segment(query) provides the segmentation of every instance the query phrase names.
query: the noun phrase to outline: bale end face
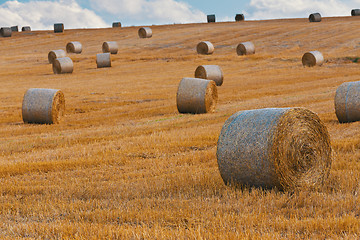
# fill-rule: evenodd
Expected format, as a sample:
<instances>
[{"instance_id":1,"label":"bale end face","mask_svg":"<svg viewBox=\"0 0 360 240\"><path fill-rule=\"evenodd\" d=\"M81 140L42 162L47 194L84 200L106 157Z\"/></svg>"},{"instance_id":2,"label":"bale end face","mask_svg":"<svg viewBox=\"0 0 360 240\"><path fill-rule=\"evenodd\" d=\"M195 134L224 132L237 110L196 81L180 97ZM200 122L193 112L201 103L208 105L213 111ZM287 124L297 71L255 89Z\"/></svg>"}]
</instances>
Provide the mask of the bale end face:
<instances>
[{"instance_id":1,"label":"bale end face","mask_svg":"<svg viewBox=\"0 0 360 240\"><path fill-rule=\"evenodd\" d=\"M97 68L100 68L111 67L111 58L110 53L104 53L100 54L97 54L96 57Z\"/></svg>"},{"instance_id":2,"label":"bale end face","mask_svg":"<svg viewBox=\"0 0 360 240\"><path fill-rule=\"evenodd\" d=\"M213 80L217 86L221 86L223 83L223 73L221 69L218 65L200 65L202 66L198 66L195 71L195 78L205 79L209 80Z\"/></svg>"},{"instance_id":3,"label":"bale end face","mask_svg":"<svg viewBox=\"0 0 360 240\"><path fill-rule=\"evenodd\" d=\"M235 21L244 21L245 19L244 14L236 14L235 19Z\"/></svg>"},{"instance_id":4,"label":"bale end face","mask_svg":"<svg viewBox=\"0 0 360 240\"><path fill-rule=\"evenodd\" d=\"M321 66L323 64L324 60L324 58L320 51L311 51L306 53L305 53L302 58L302 63L304 67L313 67L317 65L317 66Z\"/></svg>"},{"instance_id":5,"label":"bale end face","mask_svg":"<svg viewBox=\"0 0 360 240\"><path fill-rule=\"evenodd\" d=\"M213 53L214 51L214 47L212 43L208 41L204 41L200 42L197 46L197 53L200 54L205 55L209 55Z\"/></svg>"}]
</instances>

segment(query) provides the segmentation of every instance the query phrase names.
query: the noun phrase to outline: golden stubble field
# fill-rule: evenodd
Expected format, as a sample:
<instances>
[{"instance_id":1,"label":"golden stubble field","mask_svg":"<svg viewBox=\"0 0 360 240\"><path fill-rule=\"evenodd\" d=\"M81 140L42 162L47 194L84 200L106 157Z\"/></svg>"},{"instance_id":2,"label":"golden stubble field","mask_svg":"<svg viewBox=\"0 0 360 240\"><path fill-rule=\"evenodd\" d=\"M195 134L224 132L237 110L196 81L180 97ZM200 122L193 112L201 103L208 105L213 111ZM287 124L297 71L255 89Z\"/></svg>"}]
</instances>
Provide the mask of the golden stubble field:
<instances>
[{"instance_id":1,"label":"golden stubble field","mask_svg":"<svg viewBox=\"0 0 360 240\"><path fill-rule=\"evenodd\" d=\"M231 239L340 238L351 239L360 237L360 149L360 123L338 124L333 103L336 88L343 82L359 80L360 64L353 61L360 55L360 17L324 18L321 23L309 23L307 19L295 19L225 23L152 26L153 37L149 39L138 39L137 28L67 30L62 34L55 34L50 31L16 33L10 38L0 38L0 135L0 238L54 239ZM333 151L332 171L324 186L316 191L305 190L292 193L257 189L235 189L225 186L218 171L216 156L216 144L222 126L227 118L238 111L266 107L305 107L317 113L329 130ZM224 85L218 88L219 102L215 113L198 115L178 114L176 107L176 93L178 84L183 77L192 77L197 66L204 64L220 65L224 73ZM22 99L26 90L33 87L62 89L66 99L66 117L60 125L27 125L22 123L21 111ZM46 56L50 50L63 49L68 41L80 41L83 45L83 54L70 56L74 62L74 74L54 75ZM100 53L103 41L118 41L119 53L112 56L112 68L96 69L95 54ZM310 50L321 50L327 62L321 67L302 68L301 55ZM252 40L256 47L256 55L239 57L235 54L237 43ZM216 48L213 56L196 55L196 44L204 40L210 40Z\"/></svg>"}]
</instances>

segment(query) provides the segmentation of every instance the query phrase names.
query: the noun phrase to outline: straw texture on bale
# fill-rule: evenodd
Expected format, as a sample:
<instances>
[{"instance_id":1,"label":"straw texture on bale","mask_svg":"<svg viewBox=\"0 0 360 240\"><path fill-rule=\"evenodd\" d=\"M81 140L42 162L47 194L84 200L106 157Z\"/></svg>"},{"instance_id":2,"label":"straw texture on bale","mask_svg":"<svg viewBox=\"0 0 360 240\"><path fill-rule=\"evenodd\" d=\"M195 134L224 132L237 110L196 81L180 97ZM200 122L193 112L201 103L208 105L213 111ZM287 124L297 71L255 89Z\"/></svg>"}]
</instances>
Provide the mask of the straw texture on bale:
<instances>
[{"instance_id":1,"label":"straw texture on bale","mask_svg":"<svg viewBox=\"0 0 360 240\"><path fill-rule=\"evenodd\" d=\"M197 67L195 71L195 78L207 79L208 80L213 80L217 86L221 86L223 83L223 73L219 65L201 65Z\"/></svg>"},{"instance_id":2,"label":"straw texture on bale","mask_svg":"<svg viewBox=\"0 0 360 240\"><path fill-rule=\"evenodd\" d=\"M339 122L342 123L360 121L360 81L355 82L347 82L342 84L337 88L334 101L335 107L335 112Z\"/></svg>"},{"instance_id":3,"label":"straw texture on bale","mask_svg":"<svg viewBox=\"0 0 360 240\"><path fill-rule=\"evenodd\" d=\"M317 51L311 51L306 53L305 53L302 58L302 62L303 66L312 67L317 65L320 66L323 64L324 60L324 58L321 52Z\"/></svg>"},{"instance_id":4,"label":"straw texture on bale","mask_svg":"<svg viewBox=\"0 0 360 240\"><path fill-rule=\"evenodd\" d=\"M214 112L216 107L218 97L217 90L216 86L214 81L195 78L183 78L180 82L178 87L176 99L177 103L177 108L180 113L191 113L196 114Z\"/></svg>"},{"instance_id":5,"label":"straw texture on bale","mask_svg":"<svg viewBox=\"0 0 360 240\"><path fill-rule=\"evenodd\" d=\"M117 54L118 50L118 46L117 42L113 41L108 41L103 43L102 48L103 53L108 53L108 52L112 54Z\"/></svg>"},{"instance_id":6,"label":"straw texture on bale","mask_svg":"<svg viewBox=\"0 0 360 240\"><path fill-rule=\"evenodd\" d=\"M121 22L113 22L112 25L113 28L120 27L121 27Z\"/></svg>"},{"instance_id":7,"label":"straw texture on bale","mask_svg":"<svg viewBox=\"0 0 360 240\"><path fill-rule=\"evenodd\" d=\"M62 23L55 23L54 26L54 33L62 33L64 30L64 24Z\"/></svg>"},{"instance_id":8,"label":"straw texture on bale","mask_svg":"<svg viewBox=\"0 0 360 240\"><path fill-rule=\"evenodd\" d=\"M208 41L203 41L199 43L198 42L197 49L197 53L199 54L208 55L213 53L214 51L214 47L212 43Z\"/></svg>"},{"instance_id":9,"label":"straw texture on bale","mask_svg":"<svg viewBox=\"0 0 360 240\"><path fill-rule=\"evenodd\" d=\"M207 15L207 21L208 23L212 22L216 22L216 19L215 14L210 14L212 15Z\"/></svg>"},{"instance_id":10,"label":"straw texture on bale","mask_svg":"<svg viewBox=\"0 0 360 240\"><path fill-rule=\"evenodd\" d=\"M281 190L293 190L304 187L316 187L322 184L329 173L331 164L331 151L330 138L326 127L315 113L303 108L271 108L269 109L262 109L241 111L236 113L226 120L222 128L217 145L217 158L219 170L222 178L226 184L231 184L254 187L269 188L277 188Z\"/></svg>"},{"instance_id":11,"label":"straw texture on bale","mask_svg":"<svg viewBox=\"0 0 360 240\"><path fill-rule=\"evenodd\" d=\"M31 31L31 27L29 26L26 26L22 27L22 29L23 33L25 31Z\"/></svg>"},{"instance_id":12,"label":"straw texture on bale","mask_svg":"<svg viewBox=\"0 0 360 240\"><path fill-rule=\"evenodd\" d=\"M244 21L245 19L244 14L236 14L235 19L235 21Z\"/></svg>"},{"instance_id":13,"label":"straw texture on bale","mask_svg":"<svg viewBox=\"0 0 360 240\"><path fill-rule=\"evenodd\" d=\"M61 90L54 89L50 89L32 88L28 89L24 96L22 106L22 118L25 123L51 124L55 124L60 122L65 112L65 100L64 95Z\"/></svg>"},{"instance_id":14,"label":"straw texture on bale","mask_svg":"<svg viewBox=\"0 0 360 240\"><path fill-rule=\"evenodd\" d=\"M354 9L351 11L351 15L354 16L360 16L360 9Z\"/></svg>"},{"instance_id":15,"label":"straw texture on bale","mask_svg":"<svg viewBox=\"0 0 360 240\"><path fill-rule=\"evenodd\" d=\"M7 27L4 27L0 29L0 35L3 37L11 37L12 35L12 33L11 28Z\"/></svg>"},{"instance_id":16,"label":"straw texture on bale","mask_svg":"<svg viewBox=\"0 0 360 240\"><path fill-rule=\"evenodd\" d=\"M313 13L309 15L309 21L312 22L321 22L321 14L319 13Z\"/></svg>"},{"instance_id":17,"label":"straw texture on bale","mask_svg":"<svg viewBox=\"0 0 360 240\"><path fill-rule=\"evenodd\" d=\"M18 32L19 30L18 31L18 26L12 26L11 29L12 32Z\"/></svg>"},{"instance_id":18,"label":"straw texture on bale","mask_svg":"<svg viewBox=\"0 0 360 240\"><path fill-rule=\"evenodd\" d=\"M237 55L248 55L255 54L255 47L253 43L251 42L244 42L239 44L238 45L236 49L237 53Z\"/></svg>"},{"instance_id":19,"label":"straw texture on bale","mask_svg":"<svg viewBox=\"0 0 360 240\"><path fill-rule=\"evenodd\" d=\"M56 74L72 73L73 71L73 61L68 57L64 57L62 58L58 58L54 60L53 65L53 72Z\"/></svg>"},{"instance_id":20,"label":"straw texture on bale","mask_svg":"<svg viewBox=\"0 0 360 240\"><path fill-rule=\"evenodd\" d=\"M140 38L151 38L152 36L152 29L148 27L143 27L138 30L138 34Z\"/></svg>"},{"instance_id":21,"label":"straw texture on bale","mask_svg":"<svg viewBox=\"0 0 360 240\"><path fill-rule=\"evenodd\" d=\"M66 54L64 50L60 49L61 50L53 50L48 53L48 60L51 65L55 60L57 58L61 58L66 57Z\"/></svg>"},{"instance_id":22,"label":"straw texture on bale","mask_svg":"<svg viewBox=\"0 0 360 240\"><path fill-rule=\"evenodd\" d=\"M67 43L66 48L67 53L73 53L80 54L82 51L82 44L80 42L74 41L72 42Z\"/></svg>"},{"instance_id":23,"label":"straw texture on bale","mask_svg":"<svg viewBox=\"0 0 360 240\"><path fill-rule=\"evenodd\" d=\"M110 53L103 53L101 54L97 54L96 57L97 68L111 67L111 58Z\"/></svg>"}]
</instances>

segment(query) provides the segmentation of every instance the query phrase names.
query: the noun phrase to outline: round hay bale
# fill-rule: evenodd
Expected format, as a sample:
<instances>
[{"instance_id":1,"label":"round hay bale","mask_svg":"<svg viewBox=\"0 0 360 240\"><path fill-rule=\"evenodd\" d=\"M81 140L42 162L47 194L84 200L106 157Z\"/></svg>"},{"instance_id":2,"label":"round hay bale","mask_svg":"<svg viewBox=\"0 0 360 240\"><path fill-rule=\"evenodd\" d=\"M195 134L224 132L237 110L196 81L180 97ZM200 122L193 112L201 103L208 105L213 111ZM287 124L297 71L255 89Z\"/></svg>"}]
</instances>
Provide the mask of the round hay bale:
<instances>
[{"instance_id":1,"label":"round hay bale","mask_svg":"<svg viewBox=\"0 0 360 240\"><path fill-rule=\"evenodd\" d=\"M24 123L52 124L56 124L60 122L65 112L65 100L64 95L61 90L53 89L30 88L26 92L23 98L22 109L22 116Z\"/></svg>"},{"instance_id":2,"label":"round hay bale","mask_svg":"<svg viewBox=\"0 0 360 240\"><path fill-rule=\"evenodd\" d=\"M244 14L236 14L235 19L235 21L244 21L245 19Z\"/></svg>"},{"instance_id":3,"label":"round hay bale","mask_svg":"<svg viewBox=\"0 0 360 240\"><path fill-rule=\"evenodd\" d=\"M138 34L140 38L151 38L152 36L152 29L148 27L143 27L138 30Z\"/></svg>"},{"instance_id":4,"label":"round hay bale","mask_svg":"<svg viewBox=\"0 0 360 240\"><path fill-rule=\"evenodd\" d=\"M18 32L19 30L18 31L18 26L12 26L11 29L12 32Z\"/></svg>"},{"instance_id":5,"label":"round hay bale","mask_svg":"<svg viewBox=\"0 0 360 240\"><path fill-rule=\"evenodd\" d=\"M177 103L177 108L180 113L191 113L195 114L204 113L214 112L216 107L218 97L217 90L216 86L214 81L195 78L183 78L180 82L178 87L176 99Z\"/></svg>"},{"instance_id":6,"label":"round hay bale","mask_svg":"<svg viewBox=\"0 0 360 240\"><path fill-rule=\"evenodd\" d=\"M323 183L324 179L328 176L331 164L331 149L330 138L326 127L315 113L303 108L271 108L267 109L263 109L240 111L230 117L225 123L222 128L217 145L217 158L219 170L222 178L226 184L230 184L259 187L264 188L277 188L281 190L292 190L303 187L315 187Z\"/></svg>"},{"instance_id":7,"label":"round hay bale","mask_svg":"<svg viewBox=\"0 0 360 240\"><path fill-rule=\"evenodd\" d=\"M121 22L113 22L112 25L113 28L119 27L120 29L121 25Z\"/></svg>"},{"instance_id":8,"label":"round hay bale","mask_svg":"<svg viewBox=\"0 0 360 240\"><path fill-rule=\"evenodd\" d=\"M82 51L82 44L80 42L74 41L75 42L71 42L67 43L66 48L67 53L73 53L80 54Z\"/></svg>"},{"instance_id":9,"label":"round hay bale","mask_svg":"<svg viewBox=\"0 0 360 240\"><path fill-rule=\"evenodd\" d=\"M110 53L103 53L101 54L97 54L96 57L97 68L111 67L111 58Z\"/></svg>"},{"instance_id":10,"label":"round hay bale","mask_svg":"<svg viewBox=\"0 0 360 240\"><path fill-rule=\"evenodd\" d=\"M12 32L11 28L7 27L2 27L0 30L0 35L3 37L10 37L12 36Z\"/></svg>"},{"instance_id":11,"label":"round hay bale","mask_svg":"<svg viewBox=\"0 0 360 240\"><path fill-rule=\"evenodd\" d=\"M51 65L55 60L57 58L61 58L66 57L66 54L64 50L60 49L58 50L53 50L48 53L48 60Z\"/></svg>"},{"instance_id":12,"label":"round hay bale","mask_svg":"<svg viewBox=\"0 0 360 240\"><path fill-rule=\"evenodd\" d=\"M113 41L108 41L103 43L102 48L103 53L111 52L109 53L113 54L117 54L118 50L118 46L117 42Z\"/></svg>"},{"instance_id":13,"label":"round hay bale","mask_svg":"<svg viewBox=\"0 0 360 240\"><path fill-rule=\"evenodd\" d=\"M319 13L313 13L309 15L309 21L312 22L321 22L321 14Z\"/></svg>"},{"instance_id":14,"label":"round hay bale","mask_svg":"<svg viewBox=\"0 0 360 240\"><path fill-rule=\"evenodd\" d=\"M221 86L223 83L223 73L221 69L218 65L201 65L197 67L195 71L195 78L207 79L208 80L213 80L217 86Z\"/></svg>"},{"instance_id":15,"label":"round hay bale","mask_svg":"<svg viewBox=\"0 0 360 240\"><path fill-rule=\"evenodd\" d=\"M73 71L73 61L68 57L64 57L62 58L56 58L53 63L53 72L56 74L72 73Z\"/></svg>"},{"instance_id":16,"label":"round hay bale","mask_svg":"<svg viewBox=\"0 0 360 240\"><path fill-rule=\"evenodd\" d=\"M355 82L347 82L342 84L337 88L334 101L335 107L335 112L339 122L344 123L358 121L360 120L360 81Z\"/></svg>"},{"instance_id":17,"label":"round hay bale","mask_svg":"<svg viewBox=\"0 0 360 240\"><path fill-rule=\"evenodd\" d=\"M248 55L255 54L255 47L253 43L251 42L244 42L239 44L238 45L236 49L237 53L237 55L241 56L239 55Z\"/></svg>"},{"instance_id":18,"label":"round hay bale","mask_svg":"<svg viewBox=\"0 0 360 240\"><path fill-rule=\"evenodd\" d=\"M302 62L303 66L312 67L317 65L320 66L323 64L324 60L324 58L320 51L311 51L306 53L305 53L302 58Z\"/></svg>"},{"instance_id":19,"label":"round hay bale","mask_svg":"<svg viewBox=\"0 0 360 240\"><path fill-rule=\"evenodd\" d=\"M55 23L54 26L54 33L62 33L64 30L64 24L62 23Z\"/></svg>"},{"instance_id":20,"label":"round hay bale","mask_svg":"<svg viewBox=\"0 0 360 240\"><path fill-rule=\"evenodd\" d=\"M214 51L214 47L212 43L208 41L203 41L199 43L198 42L197 49L197 53L199 54L208 55L213 53Z\"/></svg>"},{"instance_id":21,"label":"round hay bale","mask_svg":"<svg viewBox=\"0 0 360 240\"><path fill-rule=\"evenodd\" d=\"M22 32L27 31L31 31L31 27L29 26L25 26L23 27L22 28Z\"/></svg>"},{"instance_id":22,"label":"round hay bale","mask_svg":"<svg viewBox=\"0 0 360 240\"><path fill-rule=\"evenodd\" d=\"M354 16L360 16L360 9L354 9L351 11L351 15Z\"/></svg>"},{"instance_id":23,"label":"round hay bale","mask_svg":"<svg viewBox=\"0 0 360 240\"><path fill-rule=\"evenodd\" d=\"M215 14L210 14L212 15L207 15L207 21L208 23L215 22L216 22Z\"/></svg>"}]
</instances>

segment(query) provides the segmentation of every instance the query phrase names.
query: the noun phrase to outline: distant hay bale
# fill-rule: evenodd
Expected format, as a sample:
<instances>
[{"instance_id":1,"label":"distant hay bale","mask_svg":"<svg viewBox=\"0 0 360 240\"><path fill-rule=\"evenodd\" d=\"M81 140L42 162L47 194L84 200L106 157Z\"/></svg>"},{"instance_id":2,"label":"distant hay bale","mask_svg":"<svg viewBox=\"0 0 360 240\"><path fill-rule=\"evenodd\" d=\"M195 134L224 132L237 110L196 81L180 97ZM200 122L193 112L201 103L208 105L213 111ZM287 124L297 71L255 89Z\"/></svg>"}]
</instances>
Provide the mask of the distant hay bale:
<instances>
[{"instance_id":1,"label":"distant hay bale","mask_svg":"<svg viewBox=\"0 0 360 240\"><path fill-rule=\"evenodd\" d=\"M255 47L253 43L251 42L244 42L239 44L238 45L236 49L237 53L237 55L248 55L255 54Z\"/></svg>"},{"instance_id":2,"label":"distant hay bale","mask_svg":"<svg viewBox=\"0 0 360 240\"><path fill-rule=\"evenodd\" d=\"M24 123L52 124L56 124L60 122L65 112L65 100L64 95L61 90L53 89L30 88L26 92L23 98L22 109L22 116Z\"/></svg>"},{"instance_id":3,"label":"distant hay bale","mask_svg":"<svg viewBox=\"0 0 360 240\"><path fill-rule=\"evenodd\" d=\"M235 19L235 21L244 21L245 19L244 14L236 14Z\"/></svg>"},{"instance_id":4,"label":"distant hay bale","mask_svg":"<svg viewBox=\"0 0 360 240\"><path fill-rule=\"evenodd\" d=\"M58 50L53 50L48 53L48 60L51 65L55 60L57 58L61 58L66 57L66 54L64 50L60 49Z\"/></svg>"},{"instance_id":5,"label":"distant hay bale","mask_svg":"<svg viewBox=\"0 0 360 240\"><path fill-rule=\"evenodd\" d=\"M55 23L54 26L54 33L62 33L64 30L64 24L62 23Z\"/></svg>"},{"instance_id":6,"label":"distant hay bale","mask_svg":"<svg viewBox=\"0 0 360 240\"><path fill-rule=\"evenodd\" d=\"M67 43L66 48L67 53L73 53L80 54L82 51L82 44L80 42L74 41L72 42Z\"/></svg>"},{"instance_id":7,"label":"distant hay bale","mask_svg":"<svg viewBox=\"0 0 360 240\"><path fill-rule=\"evenodd\" d=\"M176 98L178 111L181 113L191 113L196 114L214 112L216 107L218 97L217 90L216 86L214 81L195 78L183 78L180 82L178 87L177 94Z\"/></svg>"},{"instance_id":8,"label":"distant hay bale","mask_svg":"<svg viewBox=\"0 0 360 240\"><path fill-rule=\"evenodd\" d=\"M339 122L344 123L358 121L360 120L360 81L355 82L347 82L342 84L337 88L334 101L335 107L335 112Z\"/></svg>"},{"instance_id":9,"label":"distant hay bale","mask_svg":"<svg viewBox=\"0 0 360 240\"><path fill-rule=\"evenodd\" d=\"M108 52L112 54L117 54L118 50L118 46L117 42L113 41L108 41L103 43L102 48L103 53L108 53Z\"/></svg>"},{"instance_id":10,"label":"distant hay bale","mask_svg":"<svg viewBox=\"0 0 360 240\"><path fill-rule=\"evenodd\" d=\"M143 27L138 30L138 34L140 38L151 38L152 36L152 29L148 27Z\"/></svg>"},{"instance_id":11,"label":"distant hay bale","mask_svg":"<svg viewBox=\"0 0 360 240\"><path fill-rule=\"evenodd\" d=\"M12 36L12 32L11 28L7 27L2 27L0 30L0 35L3 37L10 37Z\"/></svg>"},{"instance_id":12,"label":"distant hay bale","mask_svg":"<svg viewBox=\"0 0 360 240\"><path fill-rule=\"evenodd\" d=\"M259 187L264 188L277 188L281 190L292 190L303 187L315 187L323 183L324 179L328 176L331 164L331 149L330 138L326 127L315 113L303 108L271 108L267 109L247 110L238 112L228 118L222 128L217 145L217 158L219 170L222 178L226 184L230 184Z\"/></svg>"},{"instance_id":13,"label":"distant hay bale","mask_svg":"<svg viewBox=\"0 0 360 240\"><path fill-rule=\"evenodd\" d=\"M53 72L56 74L72 73L73 71L73 61L68 57L63 57L61 58L56 58L53 63Z\"/></svg>"},{"instance_id":14,"label":"distant hay bale","mask_svg":"<svg viewBox=\"0 0 360 240\"><path fill-rule=\"evenodd\" d=\"M111 67L111 58L110 53L103 53L101 54L97 54L96 57L97 68Z\"/></svg>"},{"instance_id":15,"label":"distant hay bale","mask_svg":"<svg viewBox=\"0 0 360 240\"><path fill-rule=\"evenodd\" d=\"M217 86L221 86L223 83L223 73L219 65L201 65L197 67L195 71L195 78L207 79L208 80L213 80Z\"/></svg>"},{"instance_id":16,"label":"distant hay bale","mask_svg":"<svg viewBox=\"0 0 360 240\"><path fill-rule=\"evenodd\" d=\"M22 28L22 32L29 31L31 31L31 27L29 26L23 26Z\"/></svg>"},{"instance_id":17,"label":"distant hay bale","mask_svg":"<svg viewBox=\"0 0 360 240\"><path fill-rule=\"evenodd\" d=\"M197 49L197 53L199 54L208 55L213 53L214 51L214 47L212 43L208 41L203 41L199 43L198 42Z\"/></svg>"},{"instance_id":18,"label":"distant hay bale","mask_svg":"<svg viewBox=\"0 0 360 240\"><path fill-rule=\"evenodd\" d=\"M351 15L354 16L360 16L360 9L354 9L351 11Z\"/></svg>"},{"instance_id":19,"label":"distant hay bale","mask_svg":"<svg viewBox=\"0 0 360 240\"><path fill-rule=\"evenodd\" d=\"M302 62L303 66L312 67L317 65L320 66L323 64L324 60L324 58L321 52L317 51L311 51L306 53L305 53L302 58Z\"/></svg>"},{"instance_id":20,"label":"distant hay bale","mask_svg":"<svg viewBox=\"0 0 360 240\"><path fill-rule=\"evenodd\" d=\"M309 21L312 22L321 22L321 14L319 13L313 13L309 15Z\"/></svg>"},{"instance_id":21,"label":"distant hay bale","mask_svg":"<svg viewBox=\"0 0 360 240\"><path fill-rule=\"evenodd\" d=\"M19 30L18 31L18 26L12 26L11 29L12 32L18 32Z\"/></svg>"},{"instance_id":22,"label":"distant hay bale","mask_svg":"<svg viewBox=\"0 0 360 240\"><path fill-rule=\"evenodd\" d=\"M216 22L216 19L215 14L210 14L212 15L207 15L207 21L208 23L215 22Z\"/></svg>"},{"instance_id":23,"label":"distant hay bale","mask_svg":"<svg viewBox=\"0 0 360 240\"><path fill-rule=\"evenodd\" d=\"M113 22L112 25L113 28L115 28L119 27L120 29L121 25L121 22Z\"/></svg>"}]
</instances>

